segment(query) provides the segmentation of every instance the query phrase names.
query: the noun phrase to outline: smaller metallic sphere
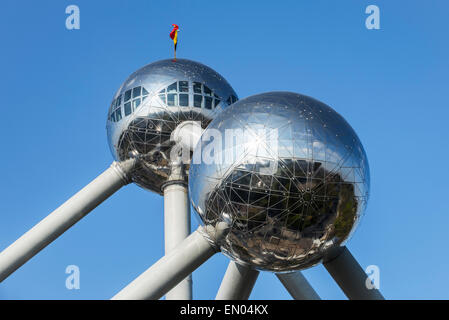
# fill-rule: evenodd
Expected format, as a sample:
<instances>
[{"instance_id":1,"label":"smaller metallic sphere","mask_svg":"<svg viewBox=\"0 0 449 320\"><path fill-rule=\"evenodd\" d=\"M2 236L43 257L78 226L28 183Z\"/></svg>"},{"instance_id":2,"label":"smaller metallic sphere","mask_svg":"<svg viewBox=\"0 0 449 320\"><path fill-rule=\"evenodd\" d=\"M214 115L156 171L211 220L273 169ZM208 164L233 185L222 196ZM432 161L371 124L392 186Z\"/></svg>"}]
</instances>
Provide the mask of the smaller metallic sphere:
<instances>
[{"instance_id":1,"label":"smaller metallic sphere","mask_svg":"<svg viewBox=\"0 0 449 320\"><path fill-rule=\"evenodd\" d=\"M247 264L259 269L280 272L303 269L321 262L326 254L344 244L353 232L363 213L368 199L369 183L369 170L367 157L360 141L353 129L340 115L327 105L307 96L288 92L270 92L249 97L238 101L219 114L208 126L194 152L190 172L189 188L192 204L205 225L215 225L225 222L229 227L228 234L218 243L224 253L239 263Z\"/></svg>"},{"instance_id":2,"label":"smaller metallic sphere","mask_svg":"<svg viewBox=\"0 0 449 320\"><path fill-rule=\"evenodd\" d=\"M179 59L175 61L168 59L155 62L145 66L130 75L115 94L108 113L107 128L109 146L115 159L121 162L130 158L138 158L137 166L131 175L132 180L140 186L157 193L162 193L163 186L169 180L172 173L172 155L176 153L175 142L170 138L173 131L182 123L187 121L196 122L203 128L224 108L237 100L237 95L227 81L219 74L210 68L200 63L185 59ZM183 174L176 176L187 178L189 163L184 163Z\"/></svg>"}]
</instances>

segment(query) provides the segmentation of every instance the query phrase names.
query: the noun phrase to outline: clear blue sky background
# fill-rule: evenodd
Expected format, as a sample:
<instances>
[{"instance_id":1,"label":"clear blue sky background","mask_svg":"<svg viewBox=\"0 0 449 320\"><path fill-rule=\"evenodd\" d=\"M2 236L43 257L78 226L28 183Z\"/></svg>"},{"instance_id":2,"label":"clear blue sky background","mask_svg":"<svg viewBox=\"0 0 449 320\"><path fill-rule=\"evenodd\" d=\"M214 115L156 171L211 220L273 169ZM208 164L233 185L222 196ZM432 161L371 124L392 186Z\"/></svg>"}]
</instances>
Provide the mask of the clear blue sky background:
<instances>
[{"instance_id":1,"label":"clear blue sky background","mask_svg":"<svg viewBox=\"0 0 449 320\"><path fill-rule=\"evenodd\" d=\"M449 55L447 14L449 7L447 1L350 0L344 1L93 1L22 1L2 0L0 4L1 135L0 168L0 251L7 246L106 168L112 160L106 141L105 121L108 107L114 93L129 74L148 63L172 56L172 43L168 37L173 22L180 25L178 56L202 62L224 75L241 97L273 90L287 90L310 95L330 105L346 118L361 138L369 158L372 178L371 197L365 217L348 246L363 267L373 264L380 266L381 290L387 299L449 298L449 261L447 250L449 222L448 121L448 87ZM163 255L163 199L132 184L118 192L0 285L0 299L108 299ZM229 260L218 253L194 273L195 299L213 299ZM324 299L345 299L343 295L321 265L303 272ZM290 299L289 295L272 274L262 273L251 296L255 299ZM76 3L81 9L81 30L69 31L65 28L65 7ZM365 7L370 4L379 5L381 13L381 30L366 30L365 25ZM65 289L65 267L72 263L81 268L81 290Z\"/></svg>"}]
</instances>

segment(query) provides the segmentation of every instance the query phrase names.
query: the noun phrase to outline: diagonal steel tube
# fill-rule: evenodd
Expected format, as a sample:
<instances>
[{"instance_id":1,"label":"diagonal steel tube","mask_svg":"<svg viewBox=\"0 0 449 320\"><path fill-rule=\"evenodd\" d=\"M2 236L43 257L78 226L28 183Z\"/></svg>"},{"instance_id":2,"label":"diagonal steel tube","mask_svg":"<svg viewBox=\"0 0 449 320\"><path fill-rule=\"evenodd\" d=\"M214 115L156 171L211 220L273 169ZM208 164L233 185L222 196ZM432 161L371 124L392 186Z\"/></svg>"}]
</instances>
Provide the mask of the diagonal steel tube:
<instances>
[{"instance_id":1,"label":"diagonal steel tube","mask_svg":"<svg viewBox=\"0 0 449 320\"><path fill-rule=\"evenodd\" d=\"M367 275L357 261L346 247L342 247L323 263L324 266L345 294L350 300L383 300L384 298L378 289L369 289L366 284L368 279Z\"/></svg>"},{"instance_id":2,"label":"diagonal steel tube","mask_svg":"<svg viewBox=\"0 0 449 320\"><path fill-rule=\"evenodd\" d=\"M63 233L123 186L129 183L128 174L135 165L135 160L131 159L120 163L114 161L111 166L86 186L40 222L0 253L0 283Z\"/></svg>"},{"instance_id":3,"label":"diagonal steel tube","mask_svg":"<svg viewBox=\"0 0 449 320\"><path fill-rule=\"evenodd\" d=\"M247 300L249 297L260 272L248 266L247 266L231 261L229 264L221 284L218 292L216 296L216 300Z\"/></svg>"},{"instance_id":4,"label":"diagonal steel tube","mask_svg":"<svg viewBox=\"0 0 449 320\"><path fill-rule=\"evenodd\" d=\"M295 272L285 273L277 273L276 275L281 282L287 290L295 300L320 300L319 296L304 276L299 270Z\"/></svg>"},{"instance_id":5,"label":"diagonal steel tube","mask_svg":"<svg viewBox=\"0 0 449 320\"><path fill-rule=\"evenodd\" d=\"M200 227L190 235L181 243L144 272L112 298L114 300L142 300L159 299L189 275L212 256L220 250L204 236L205 232L209 235L214 232L216 238L221 238L228 227L219 225L215 228L211 227ZM206 228L212 228L207 231Z\"/></svg>"}]
</instances>

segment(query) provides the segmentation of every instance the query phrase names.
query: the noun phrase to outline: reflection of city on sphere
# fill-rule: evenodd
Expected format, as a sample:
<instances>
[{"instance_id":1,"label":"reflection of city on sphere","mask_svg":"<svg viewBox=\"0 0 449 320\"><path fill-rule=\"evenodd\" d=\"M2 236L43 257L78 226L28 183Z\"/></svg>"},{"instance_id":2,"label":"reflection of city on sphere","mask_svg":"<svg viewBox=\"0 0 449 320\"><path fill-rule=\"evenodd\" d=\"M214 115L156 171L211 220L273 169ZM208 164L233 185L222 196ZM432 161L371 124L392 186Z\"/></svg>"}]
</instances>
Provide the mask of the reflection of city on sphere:
<instances>
[{"instance_id":1,"label":"reflection of city on sphere","mask_svg":"<svg viewBox=\"0 0 449 320\"><path fill-rule=\"evenodd\" d=\"M116 160L122 161L137 156L140 160L132 174L132 180L139 185L154 192L161 193L161 188L170 174L170 153L175 142L170 141L170 135L179 124L185 121L198 121L204 129L209 123L221 110L237 100L237 95L227 81L219 74L207 66L193 61L182 59L175 60L163 60L152 63L136 71L124 82L115 95L108 113L107 128L109 146L113 155ZM185 166L187 174L189 164Z\"/></svg>"},{"instance_id":2,"label":"reflection of city on sphere","mask_svg":"<svg viewBox=\"0 0 449 320\"><path fill-rule=\"evenodd\" d=\"M220 222L226 222L230 228L228 233L219 244L223 252L239 263L248 264L260 269L278 272L308 268L322 261L328 251L344 244L358 223L367 203L369 187L369 170L367 158L361 142L352 128L338 113L328 106L310 97L288 92L270 92L249 97L236 102L219 114L210 124L203 135L212 130L219 130L224 138L226 129L238 130L251 140L235 138L235 144L215 144L219 150L214 150L216 160L232 155L233 161L192 162L190 169L189 189L192 203L205 225L215 225ZM206 148L209 141L204 138L194 151L193 159ZM260 135L261 130L265 130L266 135Z\"/></svg>"}]
</instances>

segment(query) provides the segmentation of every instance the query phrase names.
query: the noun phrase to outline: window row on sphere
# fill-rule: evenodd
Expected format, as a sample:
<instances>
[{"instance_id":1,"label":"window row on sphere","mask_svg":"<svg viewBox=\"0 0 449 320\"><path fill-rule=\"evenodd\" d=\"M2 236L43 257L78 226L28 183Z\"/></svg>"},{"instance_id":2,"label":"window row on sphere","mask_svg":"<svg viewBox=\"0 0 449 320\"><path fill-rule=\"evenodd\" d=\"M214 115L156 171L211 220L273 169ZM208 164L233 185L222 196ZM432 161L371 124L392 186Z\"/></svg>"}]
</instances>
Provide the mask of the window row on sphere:
<instances>
[{"instance_id":1,"label":"window row on sphere","mask_svg":"<svg viewBox=\"0 0 449 320\"><path fill-rule=\"evenodd\" d=\"M162 101L162 102L168 106L174 106L187 107L191 106L199 108L204 108L210 110L214 109L222 100L209 88L205 85L199 82L193 82L190 89L190 81L178 81L173 83L159 92L159 97Z\"/></svg>"},{"instance_id":2,"label":"window row on sphere","mask_svg":"<svg viewBox=\"0 0 449 320\"><path fill-rule=\"evenodd\" d=\"M121 120L123 116L128 116L136 110L140 105L148 96L149 92L145 88L141 86L136 87L128 90L123 94L119 95L116 99L114 99L111 105L109 117L109 120L113 122L117 122ZM124 103L123 110L123 114L121 106L122 102Z\"/></svg>"},{"instance_id":3,"label":"window row on sphere","mask_svg":"<svg viewBox=\"0 0 449 320\"><path fill-rule=\"evenodd\" d=\"M168 106L191 107L202 108L210 110L215 109L221 101L220 97L216 94L207 86L199 82L178 81L171 84L159 92L158 96L164 104ZM113 122L117 122L133 113L148 96L149 92L142 86L138 86L128 90L124 94L120 94L117 98L112 101L108 119ZM237 101L237 99L233 94L225 101L229 105ZM123 110L121 107L123 102Z\"/></svg>"}]
</instances>

